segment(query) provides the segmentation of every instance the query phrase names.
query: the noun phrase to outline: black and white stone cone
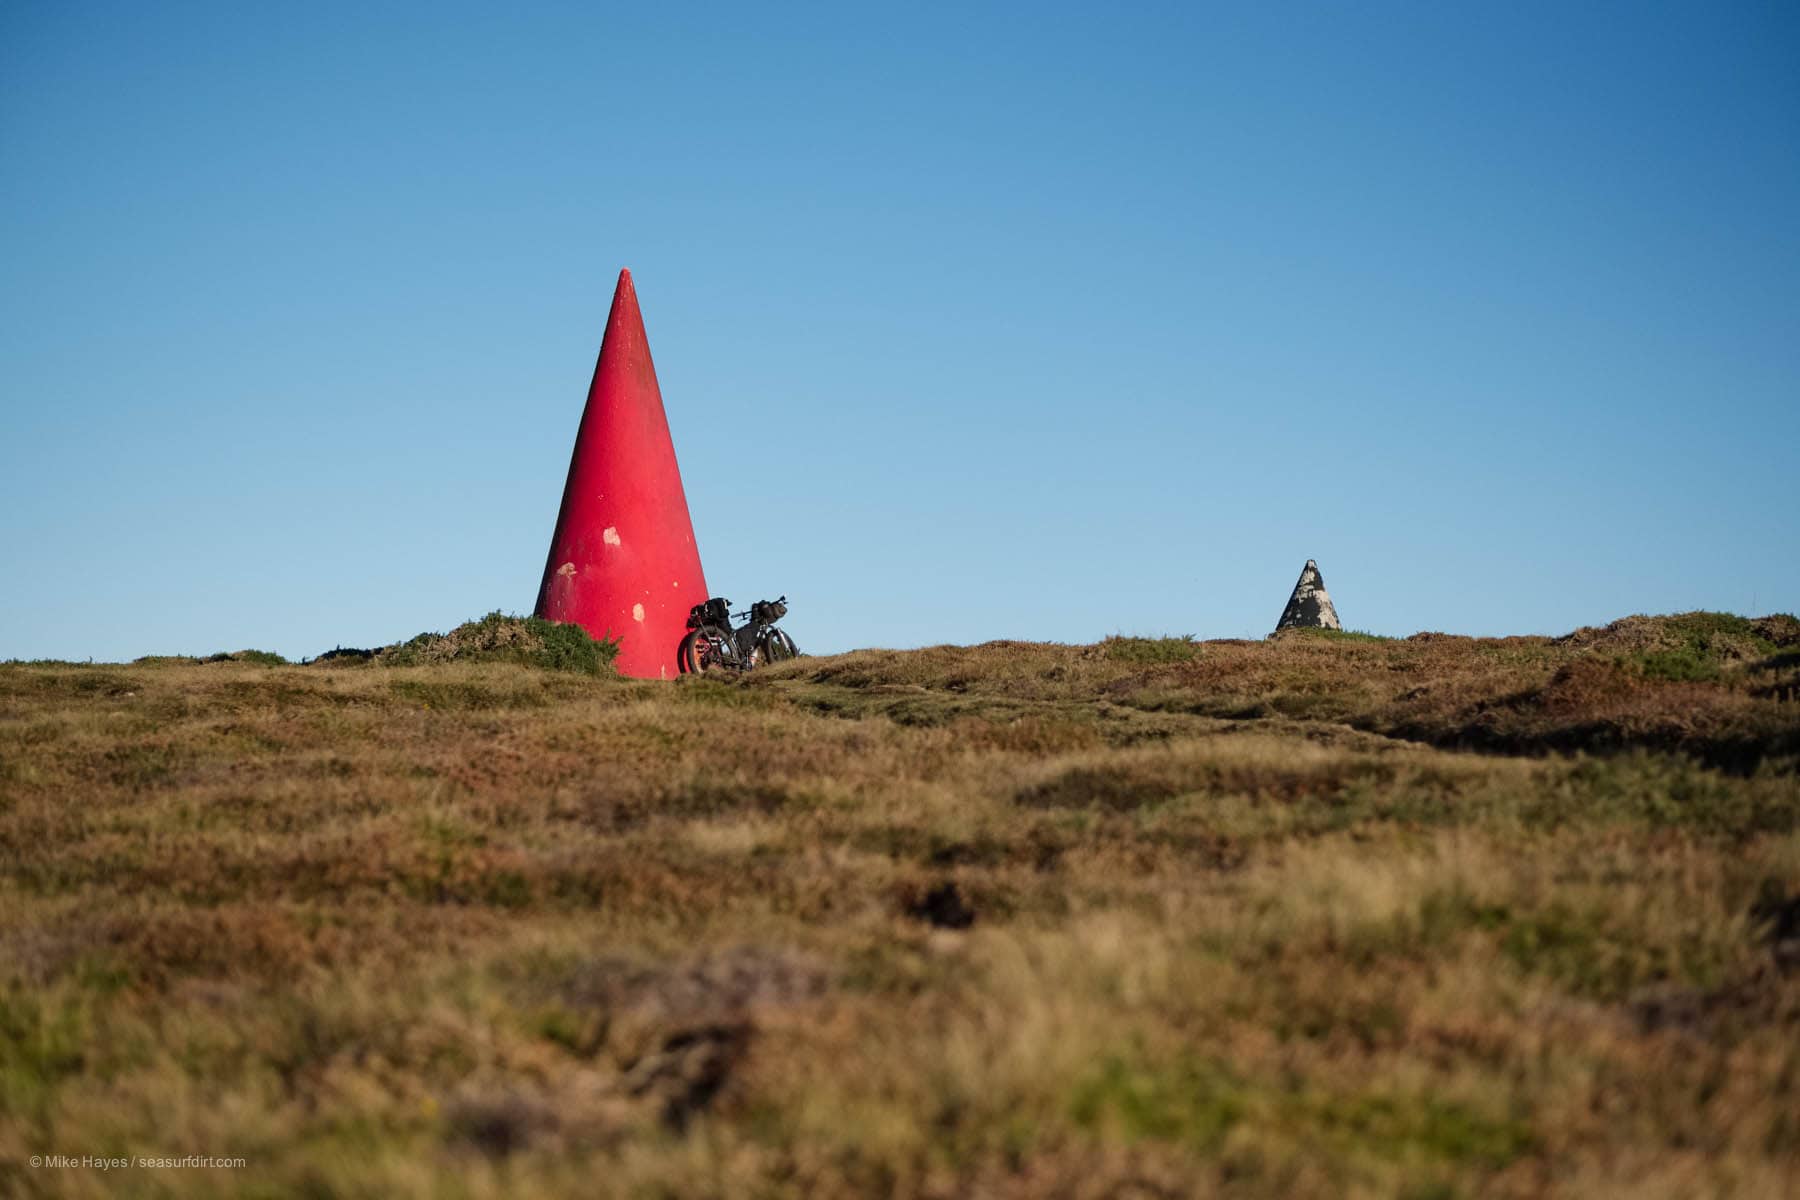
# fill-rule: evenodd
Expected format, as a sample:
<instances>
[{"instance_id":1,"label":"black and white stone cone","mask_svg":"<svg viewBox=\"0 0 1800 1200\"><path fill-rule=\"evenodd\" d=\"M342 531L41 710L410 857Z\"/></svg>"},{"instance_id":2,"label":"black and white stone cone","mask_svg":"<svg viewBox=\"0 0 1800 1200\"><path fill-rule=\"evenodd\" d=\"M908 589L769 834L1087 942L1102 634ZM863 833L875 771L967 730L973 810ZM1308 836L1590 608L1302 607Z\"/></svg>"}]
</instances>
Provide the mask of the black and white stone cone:
<instances>
[{"instance_id":1,"label":"black and white stone cone","mask_svg":"<svg viewBox=\"0 0 1800 1200\"><path fill-rule=\"evenodd\" d=\"M1308 559L1276 627L1276 632L1291 628L1320 628L1334 630L1342 628L1315 561Z\"/></svg>"}]
</instances>

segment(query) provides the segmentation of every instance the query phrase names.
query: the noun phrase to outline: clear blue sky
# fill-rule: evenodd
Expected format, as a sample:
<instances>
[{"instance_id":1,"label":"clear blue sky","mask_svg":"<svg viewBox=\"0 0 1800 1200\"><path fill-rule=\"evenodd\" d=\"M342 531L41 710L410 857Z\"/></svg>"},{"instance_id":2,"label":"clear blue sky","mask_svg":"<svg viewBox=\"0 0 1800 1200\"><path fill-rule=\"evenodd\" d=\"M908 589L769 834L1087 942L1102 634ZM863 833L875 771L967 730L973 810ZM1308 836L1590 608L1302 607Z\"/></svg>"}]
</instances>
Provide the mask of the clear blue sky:
<instances>
[{"instance_id":1,"label":"clear blue sky","mask_svg":"<svg viewBox=\"0 0 1800 1200\"><path fill-rule=\"evenodd\" d=\"M0 657L113 658L258 646L296 656L387 641L533 603L617 269L634 270L710 586L739 603L785 591L805 649L1165 632L1257 637L1271 628L1305 558L1317 558L1347 625L1379 632L1553 633L1643 610L1800 610L1800 9L1789 3L1397 5L250 5L3 3L0 33Z\"/></svg>"}]
</instances>

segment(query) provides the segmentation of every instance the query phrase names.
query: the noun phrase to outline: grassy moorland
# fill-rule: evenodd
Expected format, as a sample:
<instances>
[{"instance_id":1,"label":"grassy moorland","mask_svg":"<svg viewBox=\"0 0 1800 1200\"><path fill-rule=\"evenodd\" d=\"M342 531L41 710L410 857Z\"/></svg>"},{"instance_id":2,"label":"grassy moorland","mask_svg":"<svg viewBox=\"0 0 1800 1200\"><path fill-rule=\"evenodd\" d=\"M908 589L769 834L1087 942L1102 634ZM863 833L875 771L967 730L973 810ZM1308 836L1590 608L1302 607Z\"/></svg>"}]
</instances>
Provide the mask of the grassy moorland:
<instances>
[{"instance_id":1,"label":"grassy moorland","mask_svg":"<svg viewBox=\"0 0 1800 1200\"><path fill-rule=\"evenodd\" d=\"M269 657L0 666L0 1195L849 1197L1784 1196L1800 1186L1800 622L1696 614L1629 620L1562 639L1288 635L1263 643L1117 639L1086 647L1012 643L802 659L737 680L619 681L565 645L547 668L491 628L486 663L441 640L287 666ZM31 1168L31 1155L241 1155L237 1170Z\"/></svg>"}]
</instances>

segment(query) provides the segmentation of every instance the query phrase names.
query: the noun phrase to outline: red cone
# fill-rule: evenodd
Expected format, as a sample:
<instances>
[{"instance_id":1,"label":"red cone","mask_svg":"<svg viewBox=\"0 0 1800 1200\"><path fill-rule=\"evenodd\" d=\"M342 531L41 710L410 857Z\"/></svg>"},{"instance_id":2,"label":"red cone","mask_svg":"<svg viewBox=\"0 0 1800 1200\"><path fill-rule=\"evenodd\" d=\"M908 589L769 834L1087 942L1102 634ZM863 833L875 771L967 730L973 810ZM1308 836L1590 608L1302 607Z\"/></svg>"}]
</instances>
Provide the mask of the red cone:
<instances>
[{"instance_id":1,"label":"red cone","mask_svg":"<svg viewBox=\"0 0 1800 1200\"><path fill-rule=\"evenodd\" d=\"M579 624L592 635L617 639L619 673L640 678L675 678L678 650L690 608L708 597L686 500L631 276L627 269L620 276L576 444L536 608L538 617Z\"/></svg>"}]
</instances>

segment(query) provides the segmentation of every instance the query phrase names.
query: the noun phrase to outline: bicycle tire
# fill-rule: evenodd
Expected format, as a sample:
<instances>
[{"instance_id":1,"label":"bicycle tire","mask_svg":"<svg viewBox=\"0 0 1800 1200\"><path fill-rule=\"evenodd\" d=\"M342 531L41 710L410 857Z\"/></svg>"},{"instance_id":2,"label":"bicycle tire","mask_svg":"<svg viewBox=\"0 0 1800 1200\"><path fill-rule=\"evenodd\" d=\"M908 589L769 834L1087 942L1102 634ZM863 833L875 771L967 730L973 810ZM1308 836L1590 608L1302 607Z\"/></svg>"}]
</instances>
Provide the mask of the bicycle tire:
<instances>
[{"instance_id":1,"label":"bicycle tire","mask_svg":"<svg viewBox=\"0 0 1800 1200\"><path fill-rule=\"evenodd\" d=\"M679 673L684 675L698 673L700 669L696 657L697 644L701 633L697 630L692 630L685 635L679 645L677 656Z\"/></svg>"},{"instance_id":2,"label":"bicycle tire","mask_svg":"<svg viewBox=\"0 0 1800 1200\"><path fill-rule=\"evenodd\" d=\"M799 652L794 642L784 631L777 629L770 629L766 638L763 652L763 656L766 662L773 663L781 662L798 656Z\"/></svg>"},{"instance_id":3,"label":"bicycle tire","mask_svg":"<svg viewBox=\"0 0 1800 1200\"><path fill-rule=\"evenodd\" d=\"M686 634L678 648L678 667L681 674L703 674L710 670L727 665L717 652L719 642L716 633L710 633L706 626Z\"/></svg>"}]
</instances>

